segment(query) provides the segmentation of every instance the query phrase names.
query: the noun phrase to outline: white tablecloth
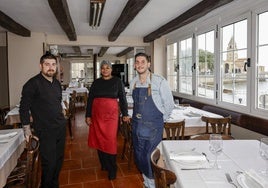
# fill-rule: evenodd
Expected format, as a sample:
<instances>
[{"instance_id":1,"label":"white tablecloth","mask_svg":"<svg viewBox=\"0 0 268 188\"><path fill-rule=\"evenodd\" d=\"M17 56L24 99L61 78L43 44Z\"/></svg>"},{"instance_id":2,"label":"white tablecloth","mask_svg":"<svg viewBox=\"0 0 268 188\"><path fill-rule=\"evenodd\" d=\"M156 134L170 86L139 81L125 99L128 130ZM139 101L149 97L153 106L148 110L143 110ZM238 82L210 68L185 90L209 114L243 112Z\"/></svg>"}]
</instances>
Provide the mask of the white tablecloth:
<instances>
[{"instance_id":1,"label":"white tablecloth","mask_svg":"<svg viewBox=\"0 0 268 188\"><path fill-rule=\"evenodd\" d=\"M203 127L207 124L201 120L202 115L203 116L219 118L217 117L223 117L223 116L209 112L199 109L192 107L180 107L178 108L174 108L170 117L167 121L168 122L176 122L185 119L185 127ZM129 109L128 112L131 117L133 113L133 109Z\"/></svg>"},{"instance_id":2,"label":"white tablecloth","mask_svg":"<svg viewBox=\"0 0 268 188\"><path fill-rule=\"evenodd\" d=\"M259 156L259 141L255 140L223 140L223 153L218 156L218 164L222 167L218 170L211 169L199 170L181 170L182 166L178 161L173 160L169 159L171 154L177 153L185 151L189 151L195 148L195 152L205 153L210 161L211 166L214 162L215 156L210 153L209 148L209 141L201 141L190 140L186 141L162 141L158 146L160 149L168 169L169 168L176 174L177 178L175 185L176 188L216 188L233 188L233 185L229 184L224 174L229 172L233 180L237 183L236 179L238 175L237 171L246 171L253 170L257 172L262 169L265 169L266 165L264 160Z\"/></svg>"},{"instance_id":3,"label":"white tablecloth","mask_svg":"<svg viewBox=\"0 0 268 188\"><path fill-rule=\"evenodd\" d=\"M72 91L76 91L78 93L88 93L89 92L87 88L85 87L68 87L68 89L67 87L65 91L70 93L70 94L74 92Z\"/></svg>"},{"instance_id":4,"label":"white tablecloth","mask_svg":"<svg viewBox=\"0 0 268 188\"><path fill-rule=\"evenodd\" d=\"M17 159L19 158L25 147L25 142L24 134L22 129L9 129L5 130L0 130L1 139L0 140L0 187L3 187L5 184L8 176L15 167L17 163ZM18 133L14 136L10 138L9 137L3 138L6 134L10 133L12 132L16 132Z\"/></svg>"}]
</instances>

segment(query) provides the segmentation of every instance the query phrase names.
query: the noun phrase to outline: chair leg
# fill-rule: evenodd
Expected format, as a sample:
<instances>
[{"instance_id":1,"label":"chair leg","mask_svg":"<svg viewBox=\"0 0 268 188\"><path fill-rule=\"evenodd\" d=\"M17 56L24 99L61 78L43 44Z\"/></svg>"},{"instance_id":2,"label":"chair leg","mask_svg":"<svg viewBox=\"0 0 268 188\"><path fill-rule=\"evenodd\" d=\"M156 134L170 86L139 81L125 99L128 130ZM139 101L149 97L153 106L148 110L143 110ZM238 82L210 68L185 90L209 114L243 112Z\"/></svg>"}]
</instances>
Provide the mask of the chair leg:
<instances>
[{"instance_id":1,"label":"chair leg","mask_svg":"<svg viewBox=\"0 0 268 188\"><path fill-rule=\"evenodd\" d=\"M121 159L124 159L125 156L126 146L127 139L125 137L124 139L123 148L121 156Z\"/></svg>"},{"instance_id":2,"label":"chair leg","mask_svg":"<svg viewBox=\"0 0 268 188\"><path fill-rule=\"evenodd\" d=\"M129 146L129 150L128 163L128 170L132 169L131 168L131 164L133 152L133 146L131 145Z\"/></svg>"},{"instance_id":3,"label":"chair leg","mask_svg":"<svg viewBox=\"0 0 268 188\"><path fill-rule=\"evenodd\" d=\"M71 118L72 117L68 118L68 126L69 130L70 138L73 139L72 128L72 122Z\"/></svg>"}]
</instances>

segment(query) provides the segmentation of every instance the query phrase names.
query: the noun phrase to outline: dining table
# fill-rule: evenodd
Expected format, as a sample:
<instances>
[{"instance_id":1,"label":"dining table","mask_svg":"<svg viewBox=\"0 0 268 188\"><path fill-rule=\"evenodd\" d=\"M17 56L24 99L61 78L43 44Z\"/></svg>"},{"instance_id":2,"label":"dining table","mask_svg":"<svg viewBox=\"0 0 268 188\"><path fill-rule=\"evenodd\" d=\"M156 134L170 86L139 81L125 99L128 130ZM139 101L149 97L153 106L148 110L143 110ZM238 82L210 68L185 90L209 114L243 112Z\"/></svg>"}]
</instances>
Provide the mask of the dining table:
<instances>
[{"instance_id":1,"label":"dining table","mask_svg":"<svg viewBox=\"0 0 268 188\"><path fill-rule=\"evenodd\" d=\"M7 178L14 168L16 167L18 158L20 157L25 148L25 140L23 131L20 127L20 129L10 129L0 130L0 187L3 188L6 183Z\"/></svg>"},{"instance_id":2,"label":"dining table","mask_svg":"<svg viewBox=\"0 0 268 188\"><path fill-rule=\"evenodd\" d=\"M185 126L184 135L185 137L189 137L194 135L203 134L206 132L206 122L202 121L201 117L204 116L209 117L220 118L224 116L218 114L209 112L204 110L189 106L185 107L186 106L174 106L174 108L172 112L166 122L178 122L184 120L185 120ZM133 113L132 105L133 106L132 102L130 98L127 98L128 104L129 106L128 113L131 117ZM165 137L165 135L162 136Z\"/></svg>"},{"instance_id":3,"label":"dining table","mask_svg":"<svg viewBox=\"0 0 268 188\"><path fill-rule=\"evenodd\" d=\"M268 177L260 172L266 168L266 161L262 159L259 153L259 148L260 142L257 140L223 140L222 154L221 152L217 158L219 168L214 168L213 166L216 156L211 153L209 149L209 140L171 140L168 141L164 140L157 147L159 148L166 168L174 172L177 178L176 182L174 183L174 187L179 188L224 188L268 188Z\"/></svg>"}]
</instances>

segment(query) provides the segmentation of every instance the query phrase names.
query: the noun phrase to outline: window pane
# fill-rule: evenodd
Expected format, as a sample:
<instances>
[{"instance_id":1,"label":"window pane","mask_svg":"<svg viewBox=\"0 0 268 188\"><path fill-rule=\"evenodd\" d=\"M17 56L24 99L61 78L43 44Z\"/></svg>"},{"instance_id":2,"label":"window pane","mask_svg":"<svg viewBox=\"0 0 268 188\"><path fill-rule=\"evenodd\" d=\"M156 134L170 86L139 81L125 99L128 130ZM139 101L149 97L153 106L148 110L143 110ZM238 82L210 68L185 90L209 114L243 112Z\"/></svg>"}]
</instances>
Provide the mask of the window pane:
<instances>
[{"instance_id":1,"label":"window pane","mask_svg":"<svg viewBox=\"0 0 268 188\"><path fill-rule=\"evenodd\" d=\"M172 91L176 91L177 89L177 43L173 43L175 44L168 45L167 48L167 79L169 83L170 87Z\"/></svg>"},{"instance_id":2,"label":"window pane","mask_svg":"<svg viewBox=\"0 0 268 188\"><path fill-rule=\"evenodd\" d=\"M263 13L259 15L259 19L258 24L259 22L259 27L258 31L259 30L258 34L259 38L258 40L259 45L268 44L268 34L267 36L268 30L267 24L268 18L268 12L264 12L266 13Z\"/></svg>"},{"instance_id":3,"label":"window pane","mask_svg":"<svg viewBox=\"0 0 268 188\"><path fill-rule=\"evenodd\" d=\"M198 83L197 91L197 95L201 97L204 97L213 99L214 97L214 84L215 80L214 73L214 66L215 62L214 55L214 31L211 31L204 34L198 36L198 43L197 47L198 51L197 57L198 61L198 65L197 70L198 71L197 78L197 85Z\"/></svg>"},{"instance_id":4,"label":"window pane","mask_svg":"<svg viewBox=\"0 0 268 188\"><path fill-rule=\"evenodd\" d=\"M247 106L247 73L244 69L244 64L247 59L247 19L239 22L226 26L222 28L222 51L221 70L222 78L221 76L222 88L222 101Z\"/></svg>"},{"instance_id":5,"label":"window pane","mask_svg":"<svg viewBox=\"0 0 268 188\"><path fill-rule=\"evenodd\" d=\"M264 13L258 15L258 41L259 45L257 45L257 52L258 50L257 59L257 75L256 79L257 87L257 95L256 100L257 108L261 109L268 110L268 61L267 63L268 55L268 34L267 36L268 29L267 25L268 19L268 13L264 11Z\"/></svg>"},{"instance_id":6,"label":"window pane","mask_svg":"<svg viewBox=\"0 0 268 188\"><path fill-rule=\"evenodd\" d=\"M178 77L179 85L179 92L190 94L192 94L192 68L191 70L192 64L192 38L188 38L188 39L181 41L180 40L179 47L180 45L179 54L179 79Z\"/></svg>"}]
</instances>

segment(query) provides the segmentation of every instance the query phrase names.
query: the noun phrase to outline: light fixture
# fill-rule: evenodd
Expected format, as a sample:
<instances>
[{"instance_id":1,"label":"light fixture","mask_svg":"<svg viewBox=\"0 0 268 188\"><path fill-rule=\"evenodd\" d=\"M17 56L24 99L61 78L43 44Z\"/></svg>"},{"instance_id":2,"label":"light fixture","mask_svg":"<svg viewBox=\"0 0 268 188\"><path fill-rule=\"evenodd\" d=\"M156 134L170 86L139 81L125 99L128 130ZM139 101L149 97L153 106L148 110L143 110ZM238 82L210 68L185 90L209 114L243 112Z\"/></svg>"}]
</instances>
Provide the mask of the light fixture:
<instances>
[{"instance_id":1,"label":"light fixture","mask_svg":"<svg viewBox=\"0 0 268 188\"><path fill-rule=\"evenodd\" d=\"M95 29L100 26L100 23L104 7L105 3L106 0L90 0L90 12L89 25L93 28Z\"/></svg>"}]
</instances>

